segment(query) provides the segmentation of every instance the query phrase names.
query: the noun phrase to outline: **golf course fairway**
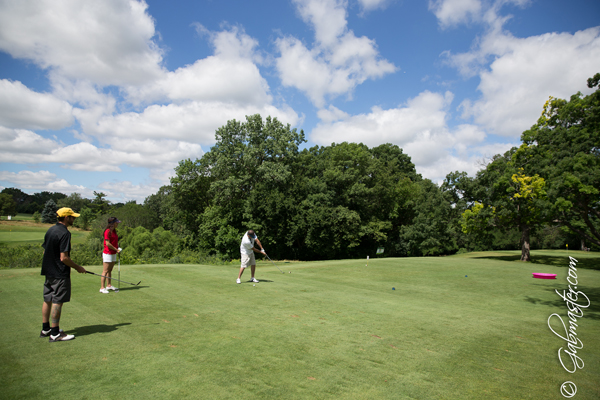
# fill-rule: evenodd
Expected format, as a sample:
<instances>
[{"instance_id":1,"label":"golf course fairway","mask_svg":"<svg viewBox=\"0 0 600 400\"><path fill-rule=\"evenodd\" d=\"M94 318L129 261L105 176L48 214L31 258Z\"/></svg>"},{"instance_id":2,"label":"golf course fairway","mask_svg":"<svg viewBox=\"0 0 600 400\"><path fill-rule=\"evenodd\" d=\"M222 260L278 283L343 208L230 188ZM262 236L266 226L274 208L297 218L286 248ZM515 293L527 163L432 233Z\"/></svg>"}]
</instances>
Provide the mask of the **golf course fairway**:
<instances>
[{"instance_id":1,"label":"golf course fairway","mask_svg":"<svg viewBox=\"0 0 600 400\"><path fill-rule=\"evenodd\" d=\"M555 292L568 291L569 259L565 251L532 251L534 263L522 263L516 250L426 258L370 258L367 268L365 259L310 262L286 262L273 260L283 273L267 260L258 261L255 286L247 270L240 285L235 282L240 265L121 265L121 280L142 283L138 286L121 284L119 293L100 294L100 277L72 272L73 299L63 307L60 327L76 339L56 344L40 338L43 280L39 269L0 270L0 315L4 322L0 342L1 399L461 399L560 399L563 382L571 381L577 389L574 399L600 399L600 257L594 253L568 252L577 262L578 304L585 305L583 292L591 303L582 309L573 331L582 345L576 353L584 365L571 374L560 364L559 349L569 345L549 328L548 319L557 313L569 328L568 303ZM532 273L557 274L557 279L533 279ZM560 322L554 316L553 329L560 333ZM101 266L92 266L87 269L100 274ZM570 360L563 352L563 361L568 368Z\"/></svg>"}]
</instances>

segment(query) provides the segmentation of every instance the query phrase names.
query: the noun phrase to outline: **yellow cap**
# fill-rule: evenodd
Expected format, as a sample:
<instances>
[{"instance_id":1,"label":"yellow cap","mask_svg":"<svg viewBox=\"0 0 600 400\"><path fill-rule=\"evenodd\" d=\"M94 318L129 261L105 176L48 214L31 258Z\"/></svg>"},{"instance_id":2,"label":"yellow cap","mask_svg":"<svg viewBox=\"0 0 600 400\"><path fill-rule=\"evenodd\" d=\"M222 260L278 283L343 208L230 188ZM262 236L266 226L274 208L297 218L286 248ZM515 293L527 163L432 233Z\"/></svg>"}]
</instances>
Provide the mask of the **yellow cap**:
<instances>
[{"instance_id":1,"label":"yellow cap","mask_svg":"<svg viewBox=\"0 0 600 400\"><path fill-rule=\"evenodd\" d=\"M60 208L57 212L58 217L62 217L71 216L78 217L81 215L79 214L74 212L71 208L65 207L61 208Z\"/></svg>"}]
</instances>

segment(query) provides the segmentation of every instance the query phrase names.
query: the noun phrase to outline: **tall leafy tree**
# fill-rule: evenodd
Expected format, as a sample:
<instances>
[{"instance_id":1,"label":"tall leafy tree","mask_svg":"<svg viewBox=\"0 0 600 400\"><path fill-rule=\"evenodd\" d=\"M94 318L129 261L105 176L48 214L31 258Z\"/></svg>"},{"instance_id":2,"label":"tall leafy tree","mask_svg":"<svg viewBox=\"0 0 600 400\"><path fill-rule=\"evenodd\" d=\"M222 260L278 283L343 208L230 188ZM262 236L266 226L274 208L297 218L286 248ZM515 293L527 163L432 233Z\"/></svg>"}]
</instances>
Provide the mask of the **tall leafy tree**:
<instances>
[{"instance_id":1,"label":"tall leafy tree","mask_svg":"<svg viewBox=\"0 0 600 400\"><path fill-rule=\"evenodd\" d=\"M232 257L239 257L239 241L243 231L251 227L273 241L277 241L282 234L271 227L278 227L273 221L281 217L285 207L279 207L277 200L286 189L292 177L291 165L298 153L298 146L305 141L303 132L299 133L288 125L283 124L275 118L267 117L264 121L260 115L247 116L245 122L232 120L216 131L216 144L201 159L196 161L198 171L192 179L173 182L173 191L176 192L186 185L202 185L209 188L204 192L210 196L203 210L196 222L198 235L197 240L201 247L212 249Z\"/></svg>"},{"instance_id":2,"label":"tall leafy tree","mask_svg":"<svg viewBox=\"0 0 600 400\"><path fill-rule=\"evenodd\" d=\"M17 204L11 195L7 193L0 193L0 216L12 216L16 215L17 209Z\"/></svg>"},{"instance_id":3,"label":"tall leafy tree","mask_svg":"<svg viewBox=\"0 0 600 400\"><path fill-rule=\"evenodd\" d=\"M4 188L1 193L11 195L16 204L17 209L17 213L32 213L36 211L39 211L36 206L30 207L31 204L34 200L33 196L30 195L17 188Z\"/></svg>"},{"instance_id":4,"label":"tall leafy tree","mask_svg":"<svg viewBox=\"0 0 600 400\"><path fill-rule=\"evenodd\" d=\"M294 197L298 203L296 217L291 221L290 230L295 250L304 258L324 258L357 257L372 254L379 245L385 246L390 255L399 253L400 228L412 218L413 205L411 197L415 180L419 178L409 157L397 146L386 144L370 149L363 144L349 143L344 142L326 147L315 147L301 152L296 162L294 184Z\"/></svg>"},{"instance_id":5,"label":"tall leafy tree","mask_svg":"<svg viewBox=\"0 0 600 400\"><path fill-rule=\"evenodd\" d=\"M522 134L523 144L516 155L522 163L533 166L546 181L552 221L567 227L588 241L600 246L600 73L587 80L588 87L597 89L587 97L578 92L568 100L551 98L545 105L542 115L534 126Z\"/></svg>"},{"instance_id":6,"label":"tall leafy tree","mask_svg":"<svg viewBox=\"0 0 600 400\"><path fill-rule=\"evenodd\" d=\"M59 208L63 207L67 207L71 208L76 211L81 211L84 207L88 206L91 202L90 200L82 197L81 194L74 192L68 196L58 200L57 205Z\"/></svg>"},{"instance_id":7,"label":"tall leafy tree","mask_svg":"<svg viewBox=\"0 0 600 400\"><path fill-rule=\"evenodd\" d=\"M404 255L417 256L428 256L454 253L458 248L456 231L457 225L451 204L444 197L443 193L438 186L428 179L417 182L415 189L411 194L414 199L414 216L410 222L402 227L402 246Z\"/></svg>"},{"instance_id":8,"label":"tall leafy tree","mask_svg":"<svg viewBox=\"0 0 600 400\"><path fill-rule=\"evenodd\" d=\"M527 175L522 168L515 166L514 158L517 149L513 148L502 156L496 155L484 170L479 171L475 182L479 186L474 192L478 202L463 214L463 227L466 233L476 228L489 233L492 230L508 232L513 228L518 228L521 233L521 261L530 261L530 240L531 234L545 223L546 217L543 212L545 208L545 180L537 175Z\"/></svg>"}]
</instances>

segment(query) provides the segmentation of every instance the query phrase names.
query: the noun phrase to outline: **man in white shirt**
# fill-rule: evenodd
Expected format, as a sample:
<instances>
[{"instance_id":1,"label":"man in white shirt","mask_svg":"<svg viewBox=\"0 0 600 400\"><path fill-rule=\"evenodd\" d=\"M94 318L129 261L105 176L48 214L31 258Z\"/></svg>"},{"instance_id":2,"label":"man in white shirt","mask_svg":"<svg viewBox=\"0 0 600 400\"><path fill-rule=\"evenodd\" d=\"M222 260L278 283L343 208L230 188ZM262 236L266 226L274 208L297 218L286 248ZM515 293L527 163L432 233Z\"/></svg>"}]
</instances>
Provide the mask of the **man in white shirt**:
<instances>
[{"instance_id":1,"label":"man in white shirt","mask_svg":"<svg viewBox=\"0 0 600 400\"><path fill-rule=\"evenodd\" d=\"M255 273L256 263L255 259L254 252L262 254L266 254L262 245L253 230L249 230L243 235L240 247L241 259L241 266L238 277L236 283L239 284L241 283L241 277L245 269L249 266L251 267L251 272L252 276L251 281L258 283L259 281L254 277ZM255 242L260 246L260 250L255 247Z\"/></svg>"}]
</instances>

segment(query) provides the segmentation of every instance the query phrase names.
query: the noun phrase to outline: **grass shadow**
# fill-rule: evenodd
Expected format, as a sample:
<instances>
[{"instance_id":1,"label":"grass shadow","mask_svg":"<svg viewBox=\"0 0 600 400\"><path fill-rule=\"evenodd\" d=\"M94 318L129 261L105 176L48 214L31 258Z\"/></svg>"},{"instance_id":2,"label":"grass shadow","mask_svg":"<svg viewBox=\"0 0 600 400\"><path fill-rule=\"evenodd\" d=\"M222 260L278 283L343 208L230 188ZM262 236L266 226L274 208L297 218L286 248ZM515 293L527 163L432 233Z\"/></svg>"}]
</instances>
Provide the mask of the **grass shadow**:
<instances>
[{"instance_id":1,"label":"grass shadow","mask_svg":"<svg viewBox=\"0 0 600 400\"><path fill-rule=\"evenodd\" d=\"M119 288L119 292L123 291L134 290L138 290L144 288L149 288L149 286L141 286L135 285L137 286L131 286L123 287Z\"/></svg>"},{"instance_id":2,"label":"grass shadow","mask_svg":"<svg viewBox=\"0 0 600 400\"><path fill-rule=\"evenodd\" d=\"M124 326L131 325L131 323L119 323L121 324L109 325L95 325L78 327L73 329L69 331L70 334L74 334L76 336L85 336L97 333L107 333L115 331L120 327Z\"/></svg>"},{"instance_id":3,"label":"grass shadow","mask_svg":"<svg viewBox=\"0 0 600 400\"><path fill-rule=\"evenodd\" d=\"M589 307L582 309L583 313L583 319L587 319L600 320L600 302L596 301L600 298L600 288L582 288L581 285L578 289L586 295L590 301ZM569 310L567 307L567 303L560 297L556 294L555 289L558 289L561 294L564 289L568 292L568 287L565 285L560 285L560 287L552 288L547 288L544 290L553 292L556 299L551 301L535 298L528 296L525 297L525 301L535 305L544 305L559 308L558 313L560 315L565 315ZM586 300L581 295L576 303L586 305Z\"/></svg>"},{"instance_id":4,"label":"grass shadow","mask_svg":"<svg viewBox=\"0 0 600 400\"><path fill-rule=\"evenodd\" d=\"M532 255L532 260L530 264L535 265L545 265L569 268L569 259L564 256ZM600 270L600 256L596 257L575 258L578 260L576 267L581 269ZM501 256L489 256L473 257L477 259L490 259L494 260L512 262L520 260L520 255L503 255Z\"/></svg>"}]
</instances>

